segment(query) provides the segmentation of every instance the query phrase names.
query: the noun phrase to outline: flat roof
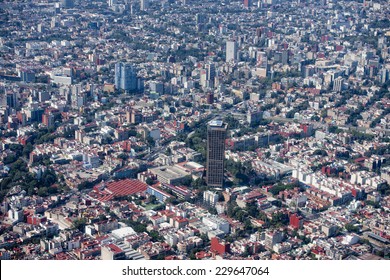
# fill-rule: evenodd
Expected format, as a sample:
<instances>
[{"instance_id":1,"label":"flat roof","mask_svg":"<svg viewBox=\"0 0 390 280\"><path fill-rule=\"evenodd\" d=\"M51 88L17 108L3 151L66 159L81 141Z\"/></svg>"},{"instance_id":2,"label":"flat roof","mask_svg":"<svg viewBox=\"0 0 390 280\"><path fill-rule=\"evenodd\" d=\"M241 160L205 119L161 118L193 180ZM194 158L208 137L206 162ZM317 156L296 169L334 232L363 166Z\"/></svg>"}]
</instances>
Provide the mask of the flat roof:
<instances>
[{"instance_id":1,"label":"flat roof","mask_svg":"<svg viewBox=\"0 0 390 280\"><path fill-rule=\"evenodd\" d=\"M223 121L221 120L213 120L209 122L209 125L212 126L222 127L223 125Z\"/></svg>"},{"instance_id":2,"label":"flat roof","mask_svg":"<svg viewBox=\"0 0 390 280\"><path fill-rule=\"evenodd\" d=\"M128 227L125 227L118 229L112 231L112 236L117 239L122 239L128 236L136 234L136 233L133 229L133 228L126 226Z\"/></svg>"}]
</instances>

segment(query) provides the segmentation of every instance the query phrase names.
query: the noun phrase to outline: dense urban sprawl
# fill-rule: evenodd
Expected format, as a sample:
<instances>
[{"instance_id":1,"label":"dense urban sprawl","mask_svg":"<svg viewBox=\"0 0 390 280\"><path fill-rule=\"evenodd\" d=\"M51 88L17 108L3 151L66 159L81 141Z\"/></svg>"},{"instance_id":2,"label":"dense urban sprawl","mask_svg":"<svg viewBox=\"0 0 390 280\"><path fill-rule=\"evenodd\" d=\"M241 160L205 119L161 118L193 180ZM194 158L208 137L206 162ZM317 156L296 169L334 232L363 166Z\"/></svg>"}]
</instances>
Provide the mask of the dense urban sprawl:
<instances>
[{"instance_id":1,"label":"dense urban sprawl","mask_svg":"<svg viewBox=\"0 0 390 280\"><path fill-rule=\"evenodd\" d=\"M203 0L26 0L4 1L0 5L0 259L129 259L288 259L388 259L390 255L390 7L387 0Z\"/></svg>"}]
</instances>

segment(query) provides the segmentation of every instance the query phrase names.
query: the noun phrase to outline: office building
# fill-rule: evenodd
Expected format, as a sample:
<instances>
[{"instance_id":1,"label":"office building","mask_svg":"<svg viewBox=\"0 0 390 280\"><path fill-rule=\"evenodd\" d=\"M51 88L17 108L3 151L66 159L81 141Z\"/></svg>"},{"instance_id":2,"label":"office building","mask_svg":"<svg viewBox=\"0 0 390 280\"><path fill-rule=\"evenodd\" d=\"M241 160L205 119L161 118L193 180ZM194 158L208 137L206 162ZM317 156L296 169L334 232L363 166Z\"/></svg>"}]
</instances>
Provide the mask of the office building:
<instances>
[{"instance_id":1,"label":"office building","mask_svg":"<svg viewBox=\"0 0 390 280\"><path fill-rule=\"evenodd\" d=\"M381 83L386 83L389 79L389 75L390 77L389 73L390 71L387 69L382 69L381 72L380 79Z\"/></svg>"},{"instance_id":2,"label":"office building","mask_svg":"<svg viewBox=\"0 0 390 280\"><path fill-rule=\"evenodd\" d=\"M133 65L121 62L120 62L115 65L115 85L116 89L121 89L127 91L133 91L137 90L137 75L135 67Z\"/></svg>"},{"instance_id":3,"label":"office building","mask_svg":"<svg viewBox=\"0 0 390 280\"><path fill-rule=\"evenodd\" d=\"M29 83L34 82L35 80L35 73L33 71L24 69L19 71L19 77L20 77L22 82Z\"/></svg>"},{"instance_id":4,"label":"office building","mask_svg":"<svg viewBox=\"0 0 390 280\"><path fill-rule=\"evenodd\" d=\"M167 165L148 169L148 173L149 172L154 175L155 178L160 182L164 184L173 185L180 185L186 178L186 177L190 175L190 173L176 166L172 166Z\"/></svg>"},{"instance_id":5,"label":"office building","mask_svg":"<svg viewBox=\"0 0 390 280\"><path fill-rule=\"evenodd\" d=\"M252 0L243 0L243 3L244 7L248 8L252 6L253 4L252 5Z\"/></svg>"},{"instance_id":6,"label":"office building","mask_svg":"<svg viewBox=\"0 0 390 280\"><path fill-rule=\"evenodd\" d=\"M210 63L206 64L207 83L206 81L207 88L208 87L213 88L215 84L216 70L215 65L213 63Z\"/></svg>"},{"instance_id":7,"label":"office building","mask_svg":"<svg viewBox=\"0 0 390 280\"><path fill-rule=\"evenodd\" d=\"M17 104L17 98L15 93L7 93L6 96L6 105L10 108L15 108Z\"/></svg>"},{"instance_id":8,"label":"office building","mask_svg":"<svg viewBox=\"0 0 390 280\"><path fill-rule=\"evenodd\" d=\"M61 7L66 9L70 8L73 8L74 6L74 0L61 0Z\"/></svg>"},{"instance_id":9,"label":"office building","mask_svg":"<svg viewBox=\"0 0 390 280\"><path fill-rule=\"evenodd\" d=\"M143 11L147 11L149 7L149 1L147 0L140 0L140 10Z\"/></svg>"},{"instance_id":10,"label":"office building","mask_svg":"<svg viewBox=\"0 0 390 280\"><path fill-rule=\"evenodd\" d=\"M224 169L224 162L225 142L227 129L227 125L220 120L214 120L209 122L207 130L207 160L206 181L208 186L217 187L223 187Z\"/></svg>"},{"instance_id":11,"label":"office building","mask_svg":"<svg viewBox=\"0 0 390 280\"><path fill-rule=\"evenodd\" d=\"M159 202L164 203L166 199L174 197L161 189L157 187L152 186L148 186L146 192L151 195L154 195Z\"/></svg>"},{"instance_id":12,"label":"office building","mask_svg":"<svg viewBox=\"0 0 390 280\"><path fill-rule=\"evenodd\" d=\"M213 206L215 206L218 201L219 197L219 195L215 192L209 191L205 191L203 194L203 199L204 203Z\"/></svg>"},{"instance_id":13,"label":"office building","mask_svg":"<svg viewBox=\"0 0 390 280\"><path fill-rule=\"evenodd\" d=\"M237 42L233 41L227 41L226 44L226 62L236 61L237 59L237 55L238 49Z\"/></svg>"},{"instance_id":14,"label":"office building","mask_svg":"<svg viewBox=\"0 0 390 280\"><path fill-rule=\"evenodd\" d=\"M55 122L55 116L53 114L49 113L50 114L43 114L42 117L42 122L46 127L50 128L54 126Z\"/></svg>"},{"instance_id":15,"label":"office building","mask_svg":"<svg viewBox=\"0 0 390 280\"><path fill-rule=\"evenodd\" d=\"M344 89L343 88L344 79L340 77L339 77L335 79L334 82L333 87L333 91L340 92Z\"/></svg>"},{"instance_id":16,"label":"office building","mask_svg":"<svg viewBox=\"0 0 390 280\"><path fill-rule=\"evenodd\" d=\"M108 4L110 8L111 7L115 5L117 5L117 0L108 0Z\"/></svg>"},{"instance_id":17,"label":"office building","mask_svg":"<svg viewBox=\"0 0 390 280\"><path fill-rule=\"evenodd\" d=\"M203 24L207 22L207 18L205 14L202 14L198 13L197 15L196 13L195 20L196 25L201 24Z\"/></svg>"},{"instance_id":18,"label":"office building","mask_svg":"<svg viewBox=\"0 0 390 280\"><path fill-rule=\"evenodd\" d=\"M248 122L250 126L257 124L260 122L263 116L263 112L259 110L248 110L247 113L247 122Z\"/></svg>"},{"instance_id":19,"label":"office building","mask_svg":"<svg viewBox=\"0 0 390 280\"><path fill-rule=\"evenodd\" d=\"M211 216L206 216L202 218L202 223L208 227L209 229L216 230L216 229L221 230L224 234L228 234L230 231L230 225L228 221L224 219L217 216L213 216L209 215Z\"/></svg>"}]
</instances>

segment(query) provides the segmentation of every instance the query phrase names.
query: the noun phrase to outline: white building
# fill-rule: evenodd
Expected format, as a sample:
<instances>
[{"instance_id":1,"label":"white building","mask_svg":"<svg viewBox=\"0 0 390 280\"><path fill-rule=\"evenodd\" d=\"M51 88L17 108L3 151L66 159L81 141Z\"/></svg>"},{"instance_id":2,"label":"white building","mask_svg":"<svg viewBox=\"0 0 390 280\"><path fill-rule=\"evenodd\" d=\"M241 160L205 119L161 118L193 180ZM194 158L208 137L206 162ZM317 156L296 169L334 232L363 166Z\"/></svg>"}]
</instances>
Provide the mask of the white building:
<instances>
[{"instance_id":1,"label":"white building","mask_svg":"<svg viewBox=\"0 0 390 280\"><path fill-rule=\"evenodd\" d=\"M149 7L149 0L140 0L140 10L143 11L147 11Z\"/></svg>"},{"instance_id":2,"label":"white building","mask_svg":"<svg viewBox=\"0 0 390 280\"><path fill-rule=\"evenodd\" d=\"M214 230L220 230L224 232L222 233L228 234L230 230L230 226L228 222L224 219L220 218L216 216L206 216L208 217L203 217L202 220L203 224L204 224L208 227Z\"/></svg>"},{"instance_id":3,"label":"white building","mask_svg":"<svg viewBox=\"0 0 390 280\"><path fill-rule=\"evenodd\" d=\"M215 206L218 201L219 197L219 195L215 192L209 191L205 191L203 194L203 199L204 203L214 206Z\"/></svg>"},{"instance_id":4,"label":"white building","mask_svg":"<svg viewBox=\"0 0 390 280\"><path fill-rule=\"evenodd\" d=\"M227 41L226 44L226 62L236 61L237 60L237 56L238 50L237 42L233 41Z\"/></svg>"}]
</instances>

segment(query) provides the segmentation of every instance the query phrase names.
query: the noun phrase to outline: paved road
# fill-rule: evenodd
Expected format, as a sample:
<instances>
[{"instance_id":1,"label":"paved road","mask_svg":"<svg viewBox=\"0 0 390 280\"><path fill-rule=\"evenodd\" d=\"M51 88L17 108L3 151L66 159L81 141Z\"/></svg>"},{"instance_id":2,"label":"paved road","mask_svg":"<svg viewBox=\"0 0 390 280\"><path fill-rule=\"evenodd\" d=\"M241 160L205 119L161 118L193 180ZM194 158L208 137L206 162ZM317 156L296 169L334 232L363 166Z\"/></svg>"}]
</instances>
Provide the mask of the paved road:
<instances>
[{"instance_id":1,"label":"paved road","mask_svg":"<svg viewBox=\"0 0 390 280\"><path fill-rule=\"evenodd\" d=\"M280 117L278 116L274 117L276 116L267 118L266 119L278 122L287 122L308 123L313 124L315 128L324 128L324 130L327 126L327 124L315 121L299 120L288 118ZM346 125L344 126L338 126L338 128L346 130L350 129L362 132L372 131L385 132L389 133L390 129L373 128L357 127L350 125Z\"/></svg>"}]
</instances>

